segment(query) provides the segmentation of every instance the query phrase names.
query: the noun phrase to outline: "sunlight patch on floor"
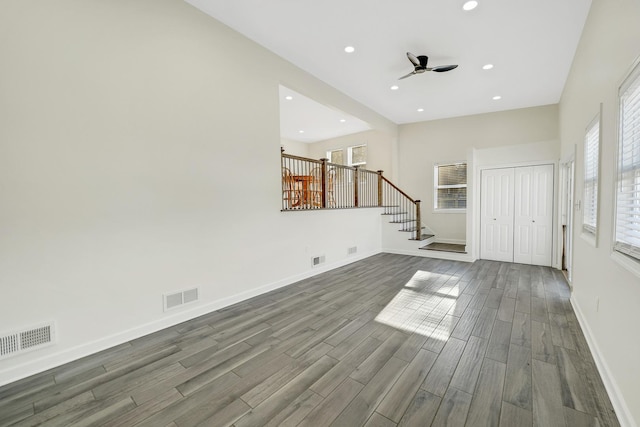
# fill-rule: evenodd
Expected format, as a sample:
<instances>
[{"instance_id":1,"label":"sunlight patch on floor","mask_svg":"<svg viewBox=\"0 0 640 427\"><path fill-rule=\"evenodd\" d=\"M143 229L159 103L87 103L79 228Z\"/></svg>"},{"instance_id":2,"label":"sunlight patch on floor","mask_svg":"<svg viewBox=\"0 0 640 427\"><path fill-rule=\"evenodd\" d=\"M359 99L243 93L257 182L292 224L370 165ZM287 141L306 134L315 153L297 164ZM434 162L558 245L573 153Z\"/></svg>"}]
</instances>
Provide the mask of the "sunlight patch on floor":
<instances>
[{"instance_id":1,"label":"sunlight patch on floor","mask_svg":"<svg viewBox=\"0 0 640 427\"><path fill-rule=\"evenodd\" d=\"M451 316L446 314L455 307L459 291L457 284L448 285L441 282L449 282L456 283L457 279L452 280L450 275L444 276L437 273L428 272L418 270L405 285L381 311L374 319L378 322L409 333L415 333L439 340L447 340L455 324Z\"/></svg>"}]
</instances>

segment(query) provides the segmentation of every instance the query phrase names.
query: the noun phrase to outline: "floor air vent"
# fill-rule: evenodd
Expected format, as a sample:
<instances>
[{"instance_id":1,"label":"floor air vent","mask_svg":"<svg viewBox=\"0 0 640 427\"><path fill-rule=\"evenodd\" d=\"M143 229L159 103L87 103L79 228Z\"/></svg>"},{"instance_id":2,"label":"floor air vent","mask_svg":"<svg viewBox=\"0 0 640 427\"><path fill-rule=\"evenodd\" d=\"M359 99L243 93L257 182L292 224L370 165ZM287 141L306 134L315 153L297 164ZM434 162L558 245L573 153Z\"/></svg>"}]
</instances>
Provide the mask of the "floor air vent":
<instances>
[{"instance_id":1,"label":"floor air vent","mask_svg":"<svg viewBox=\"0 0 640 427\"><path fill-rule=\"evenodd\" d=\"M164 307L164 311L170 310L176 308L185 304L197 301L199 297L198 292L198 288L190 289L169 294L164 294L163 297Z\"/></svg>"},{"instance_id":2,"label":"floor air vent","mask_svg":"<svg viewBox=\"0 0 640 427\"><path fill-rule=\"evenodd\" d=\"M36 326L37 327L0 336L0 359L14 355L20 354L28 351L38 349L54 343L54 328L53 323Z\"/></svg>"}]
</instances>

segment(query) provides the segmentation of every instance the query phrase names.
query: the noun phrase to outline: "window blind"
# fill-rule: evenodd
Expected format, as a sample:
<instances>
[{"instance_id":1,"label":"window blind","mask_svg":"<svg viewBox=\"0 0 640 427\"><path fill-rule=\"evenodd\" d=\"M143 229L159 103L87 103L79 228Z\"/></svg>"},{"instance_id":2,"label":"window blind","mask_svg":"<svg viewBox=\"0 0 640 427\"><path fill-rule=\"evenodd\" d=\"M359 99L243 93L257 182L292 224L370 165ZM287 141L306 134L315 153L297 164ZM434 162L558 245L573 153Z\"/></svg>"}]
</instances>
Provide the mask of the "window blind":
<instances>
[{"instance_id":1,"label":"window blind","mask_svg":"<svg viewBox=\"0 0 640 427\"><path fill-rule=\"evenodd\" d=\"M598 198L598 183L599 161L600 130L599 121L599 117L597 117L587 130L585 137L584 158L584 200L583 223L583 229L589 233L596 234L597 222Z\"/></svg>"},{"instance_id":2,"label":"window blind","mask_svg":"<svg viewBox=\"0 0 640 427\"><path fill-rule=\"evenodd\" d=\"M640 66L637 66L620 88L620 122L618 152L618 169L616 203L616 229L614 249L640 261Z\"/></svg>"},{"instance_id":3,"label":"window blind","mask_svg":"<svg viewBox=\"0 0 640 427\"><path fill-rule=\"evenodd\" d=\"M434 201L435 209L465 209L467 196L467 165L464 163L455 164L435 165L435 190Z\"/></svg>"}]
</instances>

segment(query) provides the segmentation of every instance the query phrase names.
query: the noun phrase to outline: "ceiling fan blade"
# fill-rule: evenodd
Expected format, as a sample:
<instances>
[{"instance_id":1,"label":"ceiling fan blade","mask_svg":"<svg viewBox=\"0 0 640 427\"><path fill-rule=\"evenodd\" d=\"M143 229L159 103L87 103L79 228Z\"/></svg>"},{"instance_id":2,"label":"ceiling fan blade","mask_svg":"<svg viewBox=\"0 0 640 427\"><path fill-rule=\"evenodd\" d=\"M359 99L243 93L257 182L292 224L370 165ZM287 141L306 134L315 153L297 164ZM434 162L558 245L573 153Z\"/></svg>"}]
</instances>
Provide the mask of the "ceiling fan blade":
<instances>
[{"instance_id":1,"label":"ceiling fan blade","mask_svg":"<svg viewBox=\"0 0 640 427\"><path fill-rule=\"evenodd\" d=\"M439 72L444 72L452 70L458 67L458 65L445 65L443 66L437 66L430 69L430 71Z\"/></svg>"},{"instance_id":2,"label":"ceiling fan blade","mask_svg":"<svg viewBox=\"0 0 640 427\"><path fill-rule=\"evenodd\" d=\"M409 52L407 52L407 56L408 58L414 66L419 67L417 66L421 66L421 64L419 60L416 56Z\"/></svg>"},{"instance_id":3,"label":"ceiling fan blade","mask_svg":"<svg viewBox=\"0 0 640 427\"><path fill-rule=\"evenodd\" d=\"M399 78L398 80L404 79L413 75L417 73L414 71L410 73Z\"/></svg>"}]
</instances>

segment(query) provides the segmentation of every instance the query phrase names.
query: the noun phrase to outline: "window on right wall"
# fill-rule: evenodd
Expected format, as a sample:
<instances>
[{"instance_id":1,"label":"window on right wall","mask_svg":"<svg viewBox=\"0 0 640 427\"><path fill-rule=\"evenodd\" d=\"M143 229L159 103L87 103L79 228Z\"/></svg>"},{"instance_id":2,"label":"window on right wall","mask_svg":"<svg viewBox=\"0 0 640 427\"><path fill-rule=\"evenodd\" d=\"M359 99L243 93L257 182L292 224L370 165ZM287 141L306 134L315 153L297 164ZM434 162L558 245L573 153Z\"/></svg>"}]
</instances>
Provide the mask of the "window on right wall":
<instances>
[{"instance_id":1,"label":"window on right wall","mask_svg":"<svg viewBox=\"0 0 640 427\"><path fill-rule=\"evenodd\" d=\"M634 259L640 262L640 65L637 65L621 86L619 93L619 123L617 161L616 199L615 232L614 250Z\"/></svg>"},{"instance_id":2,"label":"window on right wall","mask_svg":"<svg viewBox=\"0 0 640 427\"><path fill-rule=\"evenodd\" d=\"M583 231L595 239L597 235L598 209L598 193L599 171L600 133L600 113L589 125L586 131L584 143L584 197L583 224Z\"/></svg>"}]
</instances>

